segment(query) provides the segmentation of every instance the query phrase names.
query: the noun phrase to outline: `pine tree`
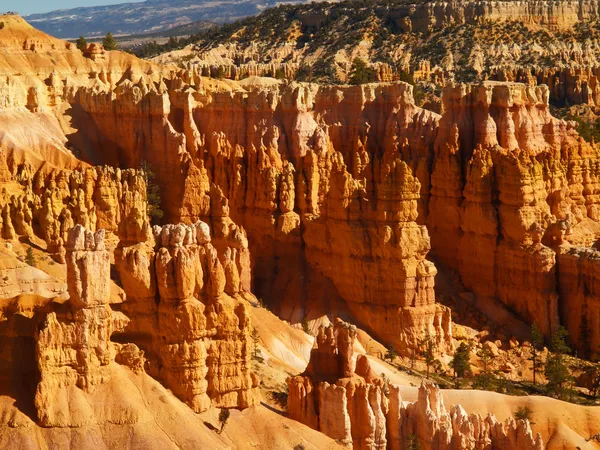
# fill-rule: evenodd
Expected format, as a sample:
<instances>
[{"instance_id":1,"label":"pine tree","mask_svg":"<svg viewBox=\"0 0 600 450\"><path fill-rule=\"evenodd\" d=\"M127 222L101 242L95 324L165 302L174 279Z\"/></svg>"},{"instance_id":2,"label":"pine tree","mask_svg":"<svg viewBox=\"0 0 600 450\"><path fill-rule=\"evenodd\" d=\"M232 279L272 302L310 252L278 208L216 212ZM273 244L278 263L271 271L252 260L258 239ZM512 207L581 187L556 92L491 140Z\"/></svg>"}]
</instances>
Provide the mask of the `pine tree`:
<instances>
[{"instance_id":1,"label":"pine tree","mask_svg":"<svg viewBox=\"0 0 600 450\"><path fill-rule=\"evenodd\" d=\"M579 340L581 351L580 357L585 359L589 359L591 354L590 337L590 333L587 316L587 305L584 305L584 308L582 312L580 324L580 331Z\"/></svg>"},{"instance_id":2,"label":"pine tree","mask_svg":"<svg viewBox=\"0 0 600 450\"><path fill-rule=\"evenodd\" d=\"M29 247L26 252L25 261L25 263L29 265L29 266L36 267L36 261L35 256L31 247Z\"/></svg>"},{"instance_id":3,"label":"pine tree","mask_svg":"<svg viewBox=\"0 0 600 450\"><path fill-rule=\"evenodd\" d=\"M391 345L388 345L386 354L385 355L385 359L387 359L391 364L398 355L395 347L393 344L389 344Z\"/></svg>"},{"instance_id":4,"label":"pine tree","mask_svg":"<svg viewBox=\"0 0 600 450\"><path fill-rule=\"evenodd\" d=\"M355 58L352 64L351 71L349 79L349 84L357 85L366 83L377 82L377 75L374 69L370 68L365 61L359 58Z\"/></svg>"},{"instance_id":5,"label":"pine tree","mask_svg":"<svg viewBox=\"0 0 600 450\"><path fill-rule=\"evenodd\" d=\"M230 416L230 412L229 409L223 408L221 408L218 419L221 426L219 433L221 433L223 430Z\"/></svg>"},{"instance_id":6,"label":"pine tree","mask_svg":"<svg viewBox=\"0 0 600 450\"><path fill-rule=\"evenodd\" d=\"M470 363L469 361L471 348L465 342L461 342L454 355L451 361L450 365L454 371L455 386L458 390L459 386L459 378L464 378L470 371Z\"/></svg>"},{"instance_id":7,"label":"pine tree","mask_svg":"<svg viewBox=\"0 0 600 450\"><path fill-rule=\"evenodd\" d=\"M406 450L421 450L421 447L419 442L415 434L411 434L407 437L407 441Z\"/></svg>"},{"instance_id":8,"label":"pine tree","mask_svg":"<svg viewBox=\"0 0 600 450\"><path fill-rule=\"evenodd\" d=\"M435 342L427 332L425 337L419 341L419 350L420 354L423 358L426 364L426 378L429 378L430 372L430 367L433 362L435 358L435 350L436 346Z\"/></svg>"},{"instance_id":9,"label":"pine tree","mask_svg":"<svg viewBox=\"0 0 600 450\"><path fill-rule=\"evenodd\" d=\"M116 41L114 37L111 32L108 32L102 41L102 46L103 44L104 49L108 51L117 50L118 46Z\"/></svg>"},{"instance_id":10,"label":"pine tree","mask_svg":"<svg viewBox=\"0 0 600 450\"><path fill-rule=\"evenodd\" d=\"M566 342L568 335L567 330L562 326L552 334L551 341L551 345L552 353L549 355L545 364L545 375L548 381L547 388L550 393L559 398L563 398L567 392L568 386L572 379L569 369L567 365L565 355L570 354L570 349Z\"/></svg>"},{"instance_id":11,"label":"pine tree","mask_svg":"<svg viewBox=\"0 0 600 450\"><path fill-rule=\"evenodd\" d=\"M480 359L483 367L481 372L478 376L478 384L483 390L488 390L493 378L490 368L490 364L492 359L492 355L489 349L483 346L477 353L477 355Z\"/></svg>"},{"instance_id":12,"label":"pine tree","mask_svg":"<svg viewBox=\"0 0 600 450\"><path fill-rule=\"evenodd\" d=\"M252 358L256 361L260 363L264 363L264 359L261 354L260 350L258 346L259 340L260 339L258 331L255 327L254 327L251 335L253 342Z\"/></svg>"},{"instance_id":13,"label":"pine tree","mask_svg":"<svg viewBox=\"0 0 600 450\"><path fill-rule=\"evenodd\" d=\"M152 225L160 225L164 214L161 208L161 203L160 188L155 181L155 175L147 161L143 160L140 165L140 168L143 172L146 183L146 193L148 209L147 213L151 221Z\"/></svg>"},{"instance_id":14,"label":"pine tree","mask_svg":"<svg viewBox=\"0 0 600 450\"><path fill-rule=\"evenodd\" d=\"M534 322L531 329L532 338L531 355L529 359L532 361L533 380L533 384L536 385L536 375L540 369L539 352L542 348L544 340L543 335L538 325Z\"/></svg>"},{"instance_id":15,"label":"pine tree","mask_svg":"<svg viewBox=\"0 0 600 450\"><path fill-rule=\"evenodd\" d=\"M532 421L533 417L533 411L527 406L520 406L514 414L515 419L520 420L525 420L529 421L533 426L534 422Z\"/></svg>"},{"instance_id":16,"label":"pine tree","mask_svg":"<svg viewBox=\"0 0 600 450\"><path fill-rule=\"evenodd\" d=\"M76 44L77 48L82 51L83 51L87 44L87 41L84 36L81 36L77 39Z\"/></svg>"}]
</instances>

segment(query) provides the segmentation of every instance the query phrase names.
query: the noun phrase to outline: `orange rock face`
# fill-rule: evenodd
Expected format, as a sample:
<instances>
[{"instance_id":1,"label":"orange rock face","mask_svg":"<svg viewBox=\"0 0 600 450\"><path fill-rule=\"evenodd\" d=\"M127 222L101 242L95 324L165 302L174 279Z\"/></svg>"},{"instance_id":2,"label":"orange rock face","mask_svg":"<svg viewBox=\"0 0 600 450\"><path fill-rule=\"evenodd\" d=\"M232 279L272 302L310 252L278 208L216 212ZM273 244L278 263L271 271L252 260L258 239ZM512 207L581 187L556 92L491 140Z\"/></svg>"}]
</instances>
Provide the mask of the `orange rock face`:
<instances>
[{"instance_id":1,"label":"orange rock face","mask_svg":"<svg viewBox=\"0 0 600 450\"><path fill-rule=\"evenodd\" d=\"M388 384L374 374L369 365L368 358L360 354L354 362L352 351L356 330L352 327L338 319L334 326L319 330L309 364L304 374L289 379L288 409L290 417L302 422L355 449L405 449L410 436L415 439L424 450L464 449L468 448L515 449L544 449L540 434L534 438L528 421L515 421L512 417L502 424L493 415L483 418L476 414L467 414L460 405L454 406L448 411L445 407L439 388L425 380L419 389L418 400L414 403L403 402L398 386Z\"/></svg>"},{"instance_id":2,"label":"orange rock face","mask_svg":"<svg viewBox=\"0 0 600 450\"><path fill-rule=\"evenodd\" d=\"M70 231L67 243L67 257L68 287L70 298L68 311L52 312L47 315L37 334L36 353L40 377L35 399L38 418L42 426L59 427L89 425L94 416L84 414L86 400L85 393L92 391L95 386L107 382L110 377L110 364L114 362L119 345L110 341L112 334L124 329L129 319L121 313L112 311L109 305L110 295L110 256L105 247L103 229L93 234L79 224Z\"/></svg>"},{"instance_id":3,"label":"orange rock face","mask_svg":"<svg viewBox=\"0 0 600 450\"><path fill-rule=\"evenodd\" d=\"M563 242L589 247L599 237L597 194L597 149L580 140L570 123L553 118L548 109L548 88L492 82L446 89L443 117L414 106L410 87L404 83L339 87L292 84L285 87L252 85L243 90L210 90L196 74L186 71L170 88L124 84L115 101L130 106L132 98L141 98L133 109L129 106L122 120L107 122L108 110L101 97L90 91L80 91L81 102L107 136L149 136L136 143L125 138L105 154L120 153L134 165L141 155L157 168L158 178L168 192L164 207L173 220L213 219L224 205L233 219L248 229L256 293L270 302L281 316L300 322L310 310L341 301L356 320L383 341L394 343L403 354L425 333L436 336L438 351L448 351L451 334L449 312L435 303L434 286L435 266L425 258L430 251L449 267L457 270L465 286L479 296L496 297L528 322L537 322L547 336L560 323L568 324L572 336L579 336L572 318L565 318L556 248ZM332 287L317 294L306 284L319 276ZM156 111L156 118L142 115L145 110ZM194 97L189 88L204 93ZM178 149L164 153L165 147Z\"/></svg>"},{"instance_id":4,"label":"orange rock face","mask_svg":"<svg viewBox=\"0 0 600 450\"><path fill-rule=\"evenodd\" d=\"M249 262L247 244L242 230L236 228L213 245L209 228L204 222L188 226L182 224L156 227L147 241L121 250L117 262L128 299L121 309L132 319L128 327L118 339L138 344L146 352L150 373L162 380L168 388L198 413L212 406L245 408L258 403L257 387L258 381L250 371L250 322L245 306L237 300L244 289L242 280L249 277Z\"/></svg>"},{"instance_id":5,"label":"orange rock face","mask_svg":"<svg viewBox=\"0 0 600 450\"><path fill-rule=\"evenodd\" d=\"M479 295L496 297L530 322L536 322L547 335L560 323L565 324L576 344L580 319L595 320L585 312L577 318L573 318L573 296L567 294L569 276L587 276L582 273L574 274L574 268L561 265L557 260L561 245L592 245L598 237L597 196L597 150L579 138L569 124L551 117L548 107L548 89L543 86L535 88L512 84L487 83L479 87L449 89L445 96L446 113L440 122L433 168L431 196L427 221L434 251L446 264L457 269L466 287ZM574 306L581 311L588 311L583 307ZM567 269L571 275L562 274Z\"/></svg>"},{"instance_id":6,"label":"orange rock face","mask_svg":"<svg viewBox=\"0 0 600 450\"><path fill-rule=\"evenodd\" d=\"M142 239L143 227L146 220L146 183L142 173L134 170L123 170L106 167L90 167L73 170L39 170L35 172L33 168L27 164L21 164L6 172L9 189L0 194L0 234L5 239L14 239L18 236L23 236L34 242L47 248L60 262L64 262L64 247L66 243L68 231L75 225L81 225L92 230L103 229L111 234L109 247L114 248L117 240L124 242L137 242Z\"/></svg>"},{"instance_id":7,"label":"orange rock face","mask_svg":"<svg viewBox=\"0 0 600 450\"><path fill-rule=\"evenodd\" d=\"M427 175L427 159L432 151L438 116L414 106L409 84L334 88L294 84L286 88L252 88L247 91L206 91L204 99L190 94L189 85L202 90L202 79L189 72L170 88L123 84L115 101L124 105L122 120L115 121L109 116L107 99L111 97L86 90L79 93L80 102L96 123L108 158L117 152L133 166L143 157L155 168L158 180L165 188L164 208L170 219L192 221L202 218L211 221L228 214L248 230L257 294L270 301L281 314L299 322L306 314L309 304L322 303L319 294L306 296L309 271L320 273L334 286L337 299L342 299L351 313L380 338L394 343L402 353L408 350L424 332L437 337L439 351L449 350L451 330L448 310L435 304L434 286L435 266L425 258L430 248L429 235L422 221L429 189L419 178ZM118 144L106 145L109 136L125 136ZM142 140L130 140L127 136L142 136ZM143 111L152 111L149 118ZM130 101L141 94L137 102Z\"/></svg>"}]
</instances>

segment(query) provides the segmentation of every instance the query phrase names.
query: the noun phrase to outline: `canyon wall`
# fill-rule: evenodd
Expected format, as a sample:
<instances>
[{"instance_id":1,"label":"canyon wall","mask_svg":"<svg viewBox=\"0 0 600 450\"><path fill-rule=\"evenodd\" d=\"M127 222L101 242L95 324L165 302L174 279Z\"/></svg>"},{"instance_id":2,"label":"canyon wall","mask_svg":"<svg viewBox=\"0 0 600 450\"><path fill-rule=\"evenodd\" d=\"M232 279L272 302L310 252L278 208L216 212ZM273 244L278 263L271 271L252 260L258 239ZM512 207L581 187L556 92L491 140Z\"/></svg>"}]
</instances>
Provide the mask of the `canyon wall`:
<instances>
[{"instance_id":1,"label":"canyon wall","mask_svg":"<svg viewBox=\"0 0 600 450\"><path fill-rule=\"evenodd\" d=\"M250 368L250 318L243 300L248 293L249 263L247 244L243 230L228 222L228 235L216 235L213 241L208 225L200 222L193 226L169 225L152 230L145 224L145 241L119 249L117 261L126 295L117 301L111 294L111 253L106 246L104 229L93 233L78 224L68 232L65 254L69 297L35 305L27 316L9 309L4 310L2 340L13 352L1 354L5 365L0 375L6 382L6 393L11 393L25 412L43 427L86 427L110 423L135 424L146 418L137 398L120 392L131 383L126 369L149 382L146 373L159 380L197 413L212 407L245 408L258 404L258 380ZM29 344L34 342L34 351L30 353ZM114 395L123 397L116 402Z\"/></svg>"},{"instance_id":2,"label":"canyon wall","mask_svg":"<svg viewBox=\"0 0 600 450\"><path fill-rule=\"evenodd\" d=\"M368 358L364 355L353 356L353 345L356 338L356 329L338 319L334 325L319 329L308 367L303 374L288 379L288 409L290 417L314 428L354 449L368 450L405 449L410 439L414 439L423 450L478 449L533 449L540 450L545 447L539 434L534 438L529 421L509 418L502 424L491 414L484 418L476 414L467 414L459 404L447 410L438 387L431 383L424 381L419 389L417 402L413 403L403 401L400 394L400 388L378 377L370 367Z\"/></svg>"},{"instance_id":3,"label":"canyon wall","mask_svg":"<svg viewBox=\"0 0 600 450\"><path fill-rule=\"evenodd\" d=\"M78 93L79 102L105 133L100 137L107 156L117 154L134 167L142 157L156 168L158 181L165 189L164 207L170 220L213 220L215 204L225 203L233 219L248 231L254 274L254 289L282 315L300 323L318 297L297 295L308 290L305 280L316 271L330 281L351 314L380 339L393 342L402 352L414 345L419 332L435 335L440 352L449 348L450 320L446 310L435 303L433 284L436 268L425 259L429 250L448 267L457 269L466 288L481 296L496 297L528 322L536 321L547 336L560 323L568 323L572 336L579 336L572 318L565 317L556 255L561 244L590 246L598 239L597 149L579 138L572 123L556 119L550 115L548 87L496 82L446 88L444 95L443 117L414 106L411 87L405 83L335 87L300 84L280 85L245 85L243 90L205 85L197 72L185 70L177 81L161 87L125 82L117 92L98 95L85 89ZM110 120L111 103L128 105L120 121ZM126 136L121 141L108 140L112 136ZM163 152L164 147L177 148L177 152ZM147 118L142 111L156 111ZM126 137L148 136L134 141Z\"/></svg>"},{"instance_id":4,"label":"canyon wall","mask_svg":"<svg viewBox=\"0 0 600 450\"><path fill-rule=\"evenodd\" d=\"M244 408L258 403L258 380L250 370L251 343L250 338L251 328L249 314L241 300L243 291L249 293L250 261L245 233L230 221L224 227L227 233L212 241L209 226L202 222L188 226L181 224L153 228L146 241L117 251L117 264L123 285L128 297L120 309L132 320L116 340L135 343L144 350L148 364L148 372L161 381L196 412L206 411L210 406Z\"/></svg>"},{"instance_id":5,"label":"canyon wall","mask_svg":"<svg viewBox=\"0 0 600 450\"><path fill-rule=\"evenodd\" d=\"M0 232L2 238L10 240L22 236L54 255L57 261L64 263L67 234L72 227L78 224L92 230L105 229L109 234L109 248L114 249L118 242L138 242L141 238L146 218L146 181L142 171L115 169L111 167L92 167L70 170L35 171L31 166L25 163L5 172L5 184L0 195ZM4 153L0 152L0 161Z\"/></svg>"},{"instance_id":6,"label":"canyon wall","mask_svg":"<svg viewBox=\"0 0 600 450\"><path fill-rule=\"evenodd\" d=\"M562 1L558 3L550 1L534 1L522 2L500 1L469 1L429 2L398 7L392 16L396 23L406 31L420 32L424 33L451 25L467 23L514 21L542 25L554 30L566 29L583 20L590 21L599 19L599 6L597 1L590 0L586 1Z\"/></svg>"},{"instance_id":7,"label":"canyon wall","mask_svg":"<svg viewBox=\"0 0 600 450\"><path fill-rule=\"evenodd\" d=\"M400 84L342 87L293 84L284 89L249 86L248 90L210 89L196 72L188 71L168 86L123 83L117 91L98 94L86 89L79 90L78 101L103 132L94 145L105 147L108 164L117 164L109 155L119 155L120 161L135 166L143 158L150 163L164 192L163 205L169 219L193 222L199 218L212 222L220 217L223 204L234 220L248 230L256 292L286 316L285 304L296 307L294 321L300 322L306 314L301 312L302 293L307 291L307 271L318 271L330 281L350 312L381 339L393 342L403 353L416 344L419 335L428 332L437 339L440 352L450 349L450 319L448 310L435 304L434 285L435 267L425 259L430 248L428 231L418 219L426 206L429 182L422 183L419 176L427 173L438 116L414 106L409 85ZM112 104L124 105L119 121L112 119Z\"/></svg>"},{"instance_id":8,"label":"canyon wall","mask_svg":"<svg viewBox=\"0 0 600 450\"><path fill-rule=\"evenodd\" d=\"M230 236L233 222L246 229L253 280L244 275L247 290L251 288L285 318L297 324L314 312L339 316L331 305L343 305L344 313L405 354L425 332L435 336L439 353L451 350L451 324L449 311L435 302L434 281L437 269L427 258L429 253L459 273L464 286L479 296L495 297L529 322L536 321L547 335L560 323L568 323L572 336L579 336L572 318L567 317L558 256L561 246L592 247L598 236L598 150L578 137L573 124L553 118L548 110L549 88L502 82L446 88L442 116L415 106L411 86L402 82L351 86L326 86L252 79L236 83L203 78L201 70L164 71L132 58L127 69L123 57L97 51L84 55L86 70L99 66L93 81L70 81L65 62L55 100L38 92L36 106L27 111L47 110L60 119L65 111L59 104L71 105L69 126L87 130L66 135L64 139L91 160L91 149L95 163L134 168L145 162L155 172L167 221L193 223L202 218L220 236ZM112 231L125 247L147 239L142 203L145 180L135 172L106 169L74 169L72 176L42 165L23 165L15 148L10 147L0 173L18 183L15 194L4 196L3 234L37 236L58 254L70 222ZM591 324L593 308L581 307L583 318ZM31 80L53 75L31 70ZM41 52L35 45L19 52ZM68 61L76 52L65 47ZM15 91L38 83L30 80Z\"/></svg>"}]
</instances>

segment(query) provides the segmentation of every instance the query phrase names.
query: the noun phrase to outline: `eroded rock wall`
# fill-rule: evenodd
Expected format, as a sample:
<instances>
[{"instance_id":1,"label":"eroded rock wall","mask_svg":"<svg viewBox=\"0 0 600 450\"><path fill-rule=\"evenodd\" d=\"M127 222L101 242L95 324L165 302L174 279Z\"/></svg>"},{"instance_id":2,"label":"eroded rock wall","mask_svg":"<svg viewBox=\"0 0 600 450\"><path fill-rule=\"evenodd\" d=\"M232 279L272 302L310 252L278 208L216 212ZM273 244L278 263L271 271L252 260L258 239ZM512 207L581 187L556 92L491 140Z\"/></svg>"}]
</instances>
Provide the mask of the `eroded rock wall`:
<instances>
[{"instance_id":1,"label":"eroded rock wall","mask_svg":"<svg viewBox=\"0 0 600 450\"><path fill-rule=\"evenodd\" d=\"M212 406L244 408L258 403L258 379L252 374L250 365L251 347L249 315L240 297L249 288L250 270L247 243L244 231L229 222L226 234L212 241L209 226L202 222L188 226L181 224L154 228L146 241L120 250L117 263L128 299L122 306L122 311L133 320L118 339L134 342L146 351L149 372L159 379L177 396L197 412L205 411Z\"/></svg>"},{"instance_id":2,"label":"eroded rock wall","mask_svg":"<svg viewBox=\"0 0 600 450\"><path fill-rule=\"evenodd\" d=\"M536 322L547 335L560 323L566 323L573 336L579 335L572 323L560 315L561 308L569 308L569 299L558 294L565 292L561 284L561 267L557 262L558 248L563 242L590 247L598 237L597 189L598 169L598 150L578 137L570 123L554 119L548 111L548 88L509 84L487 83L482 86L449 88L444 96L446 111L440 123L432 174L431 198L427 223L434 251L446 264L457 269L466 287L479 295L496 297L531 323Z\"/></svg>"},{"instance_id":3,"label":"eroded rock wall","mask_svg":"<svg viewBox=\"0 0 600 450\"><path fill-rule=\"evenodd\" d=\"M407 31L420 32L424 33L453 24L470 23L477 23L488 20L497 22L506 21L517 21L547 26L548 28L556 30L570 27L582 20L598 20L598 3L592 0L584 1L566 1L558 3L546 1L512 2L508 1L493 1L473 1L431 2L423 4L416 4L399 7L393 16L397 23Z\"/></svg>"},{"instance_id":4,"label":"eroded rock wall","mask_svg":"<svg viewBox=\"0 0 600 450\"><path fill-rule=\"evenodd\" d=\"M66 254L68 278L69 303L63 310L47 314L36 336L36 355L40 376L35 399L38 418L41 426L52 427L82 426L94 424L96 413L87 403L86 394L93 391L95 386L108 382L110 378L110 365L114 363L117 352L121 346L112 342L111 337L114 333L124 329L129 320L124 314L112 310L110 306L110 255L105 246L103 229L94 233L77 224L69 233ZM126 421L126 408L122 408L125 415L119 419Z\"/></svg>"},{"instance_id":5,"label":"eroded rock wall","mask_svg":"<svg viewBox=\"0 0 600 450\"><path fill-rule=\"evenodd\" d=\"M72 170L35 170L27 164L19 164L6 172L6 183L0 195L0 232L2 238L11 240L21 236L27 237L30 241L54 254L57 260L64 262L66 244L68 231L75 225L81 225L93 231L103 229L110 233L110 247L114 249L117 240L127 243L137 242L141 240L144 225L147 220L146 181L144 174L140 171L115 169L111 167L90 167ZM0 153L1 161L6 154Z\"/></svg>"},{"instance_id":6,"label":"eroded rock wall","mask_svg":"<svg viewBox=\"0 0 600 450\"><path fill-rule=\"evenodd\" d=\"M418 399L414 404L402 401L399 387L388 383L376 376L370 367L368 359L364 354L353 358L353 345L356 335L356 329L338 319L333 326L319 330L307 369L303 374L288 379L288 406L289 416L357 450L386 449L400 450L405 448L410 438L415 439L423 450L478 449L531 449L542 450L544 446L540 434L534 437L529 422L510 418L501 423L492 414L484 418L476 414L467 414L461 406L457 405L447 410L438 387L429 382L423 382L419 389Z\"/></svg>"},{"instance_id":7,"label":"eroded rock wall","mask_svg":"<svg viewBox=\"0 0 600 450\"><path fill-rule=\"evenodd\" d=\"M426 258L430 245L423 219L429 193L428 173L438 116L413 105L411 86L404 83L350 87L335 87L295 84L286 87L209 90L197 73L189 71L169 87L123 83L117 92L98 95L86 89L79 92L80 102L102 131L107 155L119 154L132 165L142 157L150 163L164 189L163 203L169 219L192 221L202 218L213 222L223 216L223 207L248 230L257 294L279 303L284 316L296 307L296 322L305 317L297 305L307 301L297 293L306 292L307 270L316 270L329 279L352 313L383 340L392 341L405 353L425 331L437 337L440 352L450 348L450 312L436 304L433 288L436 269ZM112 103L125 105L121 121L112 120ZM113 136L146 136L140 140L117 139Z\"/></svg>"}]
</instances>

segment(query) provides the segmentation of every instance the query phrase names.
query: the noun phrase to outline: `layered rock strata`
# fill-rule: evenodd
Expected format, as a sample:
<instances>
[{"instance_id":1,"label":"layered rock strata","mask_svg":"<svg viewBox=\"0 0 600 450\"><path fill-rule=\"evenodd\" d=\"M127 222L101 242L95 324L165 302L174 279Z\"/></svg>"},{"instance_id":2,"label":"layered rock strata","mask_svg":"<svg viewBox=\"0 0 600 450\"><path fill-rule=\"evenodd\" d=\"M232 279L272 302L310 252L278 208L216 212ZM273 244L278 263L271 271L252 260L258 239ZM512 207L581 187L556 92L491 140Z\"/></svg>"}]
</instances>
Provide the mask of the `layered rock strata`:
<instances>
[{"instance_id":1,"label":"layered rock strata","mask_svg":"<svg viewBox=\"0 0 600 450\"><path fill-rule=\"evenodd\" d=\"M547 88L501 83L450 87L444 93L444 115L440 116L415 106L411 87L403 83L339 87L308 84L261 84L260 79L237 85L202 78L197 70L162 73L151 66L124 60L108 51L103 61L86 61L86 67L124 70L120 79L99 75L94 83L63 84L51 102L39 93L31 97L40 101L37 107L61 115L60 103L73 104L73 124L94 132L73 134L72 143L84 149L103 148L95 157L112 166L138 167L144 159L155 172L163 194L162 203L169 221L193 223L202 218L223 236L228 216L247 230L254 274L253 289L285 317L300 323L315 306L321 311L340 300L351 314L383 341L392 342L405 354L427 332L436 338L440 353L450 348L450 317L447 310L435 304L433 281L437 269L426 259L429 251L459 273L465 286L480 296L497 297L526 320L537 322L546 334L567 318L557 254L561 245L590 247L598 238L597 149L579 139L572 124L550 116ZM28 201L16 200L9 214L11 225L26 233L34 215ZM131 208L135 239L120 236L126 246L143 238L138 208ZM14 150L0 168L3 178L20 166ZM26 97L12 94L11 108L25 105ZM21 56L38 55L39 46L19 50ZM45 79L50 74L33 72L26 83ZM128 181L135 197L142 184ZM109 207L107 223L119 215ZM66 209L58 203L53 219ZM64 57L62 78L71 58ZM118 184L103 190L120 193ZM569 325L572 336L579 336L574 324ZM57 245L56 233L46 239ZM3 224L4 232L11 233L11 226Z\"/></svg>"},{"instance_id":2,"label":"layered rock strata","mask_svg":"<svg viewBox=\"0 0 600 450\"><path fill-rule=\"evenodd\" d=\"M158 378L177 396L197 412L206 411L210 406L244 408L258 403L257 387L259 381L251 372L250 364L251 348L249 316L240 296L249 289L250 269L247 241L243 230L228 222L225 234L212 241L208 224L200 222L193 225L169 225L148 230L147 241L119 250L117 264L128 299L121 308L132 320L117 340L134 342L146 351L149 373Z\"/></svg>"},{"instance_id":3,"label":"layered rock strata","mask_svg":"<svg viewBox=\"0 0 600 450\"><path fill-rule=\"evenodd\" d=\"M9 366L0 372L2 378L8 377L8 388L16 387L15 395L22 407L44 427L80 427L106 423L134 424L142 417L138 403L123 398L118 407L98 401L98 394L114 388L115 381L124 377L122 365L138 375L147 372L159 380L197 413L212 407L245 408L259 403L258 380L250 368L251 347L249 314L242 299L248 295L249 257L244 231L225 220L227 233L212 238L209 227L200 221L193 226L169 225L152 230L146 225L146 241L121 249L118 262L127 298L116 305L111 295L111 253L106 247L104 229L94 233L77 224L69 231L66 246L66 259L69 300L61 304L41 304L31 314L32 320L10 314L2 330L11 334L2 337L3 342L10 340L12 351L22 351L20 359L3 351L0 355ZM34 347L30 356L27 346L30 337ZM30 382L37 383L34 393L28 391ZM26 376L28 380L17 380L10 374ZM35 410L27 410L30 401Z\"/></svg>"},{"instance_id":4,"label":"layered rock strata","mask_svg":"<svg viewBox=\"0 0 600 450\"><path fill-rule=\"evenodd\" d=\"M410 86L405 84L335 88L294 84L283 90L258 88L245 91L207 91L199 75L187 71L172 87L124 83L118 92L99 95L81 89L77 99L103 132L97 143L106 149L105 155L118 154L132 166L143 156L156 171L158 183L164 187L163 204L169 218L190 221L202 218L213 221L228 214L249 231L257 295L272 298L305 291L306 276L298 278L297 274L316 269L332 281L340 297L345 300L351 312L384 341L392 341L405 353L425 331L437 337L440 352L450 347L450 322L448 310L435 304L433 285L435 267L425 259L430 247L427 229L416 220L426 205L429 184L425 177L433 140L428 130L435 129L438 116L413 106ZM123 120L113 121L108 110L114 102L124 105ZM142 139L113 141L112 136L142 136ZM149 117L142 112L153 111Z\"/></svg>"},{"instance_id":5,"label":"layered rock strata","mask_svg":"<svg viewBox=\"0 0 600 450\"><path fill-rule=\"evenodd\" d=\"M352 314L379 338L406 352L424 332L436 337L440 352L449 349L450 322L448 312L436 305L433 290L434 266L425 259L430 249L448 266L458 271L466 287L479 295L496 297L529 322L536 321L547 335L567 317L562 317L555 252L563 240L573 245L592 245L598 234L596 148L580 140L572 123L552 118L548 107L549 88L494 82L445 89L444 112L442 117L414 106L411 87L403 83L339 87L299 84L262 86L249 84L242 88L209 87L195 71L184 71L171 86L124 82L117 91L94 92L82 88L76 98L102 133L93 137L95 145L105 148L105 163L116 164L114 155L134 167L144 158L154 169L165 194L163 204L169 219L193 222L201 217L209 222L229 215L248 230L257 294L267 300L286 299L274 307L284 316L300 323L312 304L325 302L307 288L307 279L318 272L333 285L334 296L343 300ZM111 120L114 103L123 105L122 120ZM114 136L143 136L136 140L125 138L115 142Z\"/></svg>"},{"instance_id":6,"label":"layered rock strata","mask_svg":"<svg viewBox=\"0 0 600 450\"><path fill-rule=\"evenodd\" d=\"M402 401L399 387L385 382L373 373L366 355L353 356L353 347L357 329L339 320L333 325L319 330L307 369L303 374L289 379L288 409L290 417L314 428L354 449L404 449L411 438L416 440L422 449L500 449L505 450L544 449L540 434L534 438L528 421L516 421L510 417L503 424L490 414L485 419L476 414L469 414L459 405L446 410L439 388L431 383L424 381L419 389L418 399L414 404Z\"/></svg>"},{"instance_id":7,"label":"layered rock strata","mask_svg":"<svg viewBox=\"0 0 600 450\"><path fill-rule=\"evenodd\" d=\"M574 337L578 335L566 311L574 306L563 295L561 265L556 263L560 244L591 246L598 237L598 150L578 137L571 124L554 118L549 114L547 86L531 87L514 84L487 83L481 86L450 88L444 96L446 113L440 122L431 179L431 197L427 222L435 252L448 266L457 268L466 287L480 295L496 297L530 322L537 322L547 335L560 323L567 324Z\"/></svg>"}]
</instances>

